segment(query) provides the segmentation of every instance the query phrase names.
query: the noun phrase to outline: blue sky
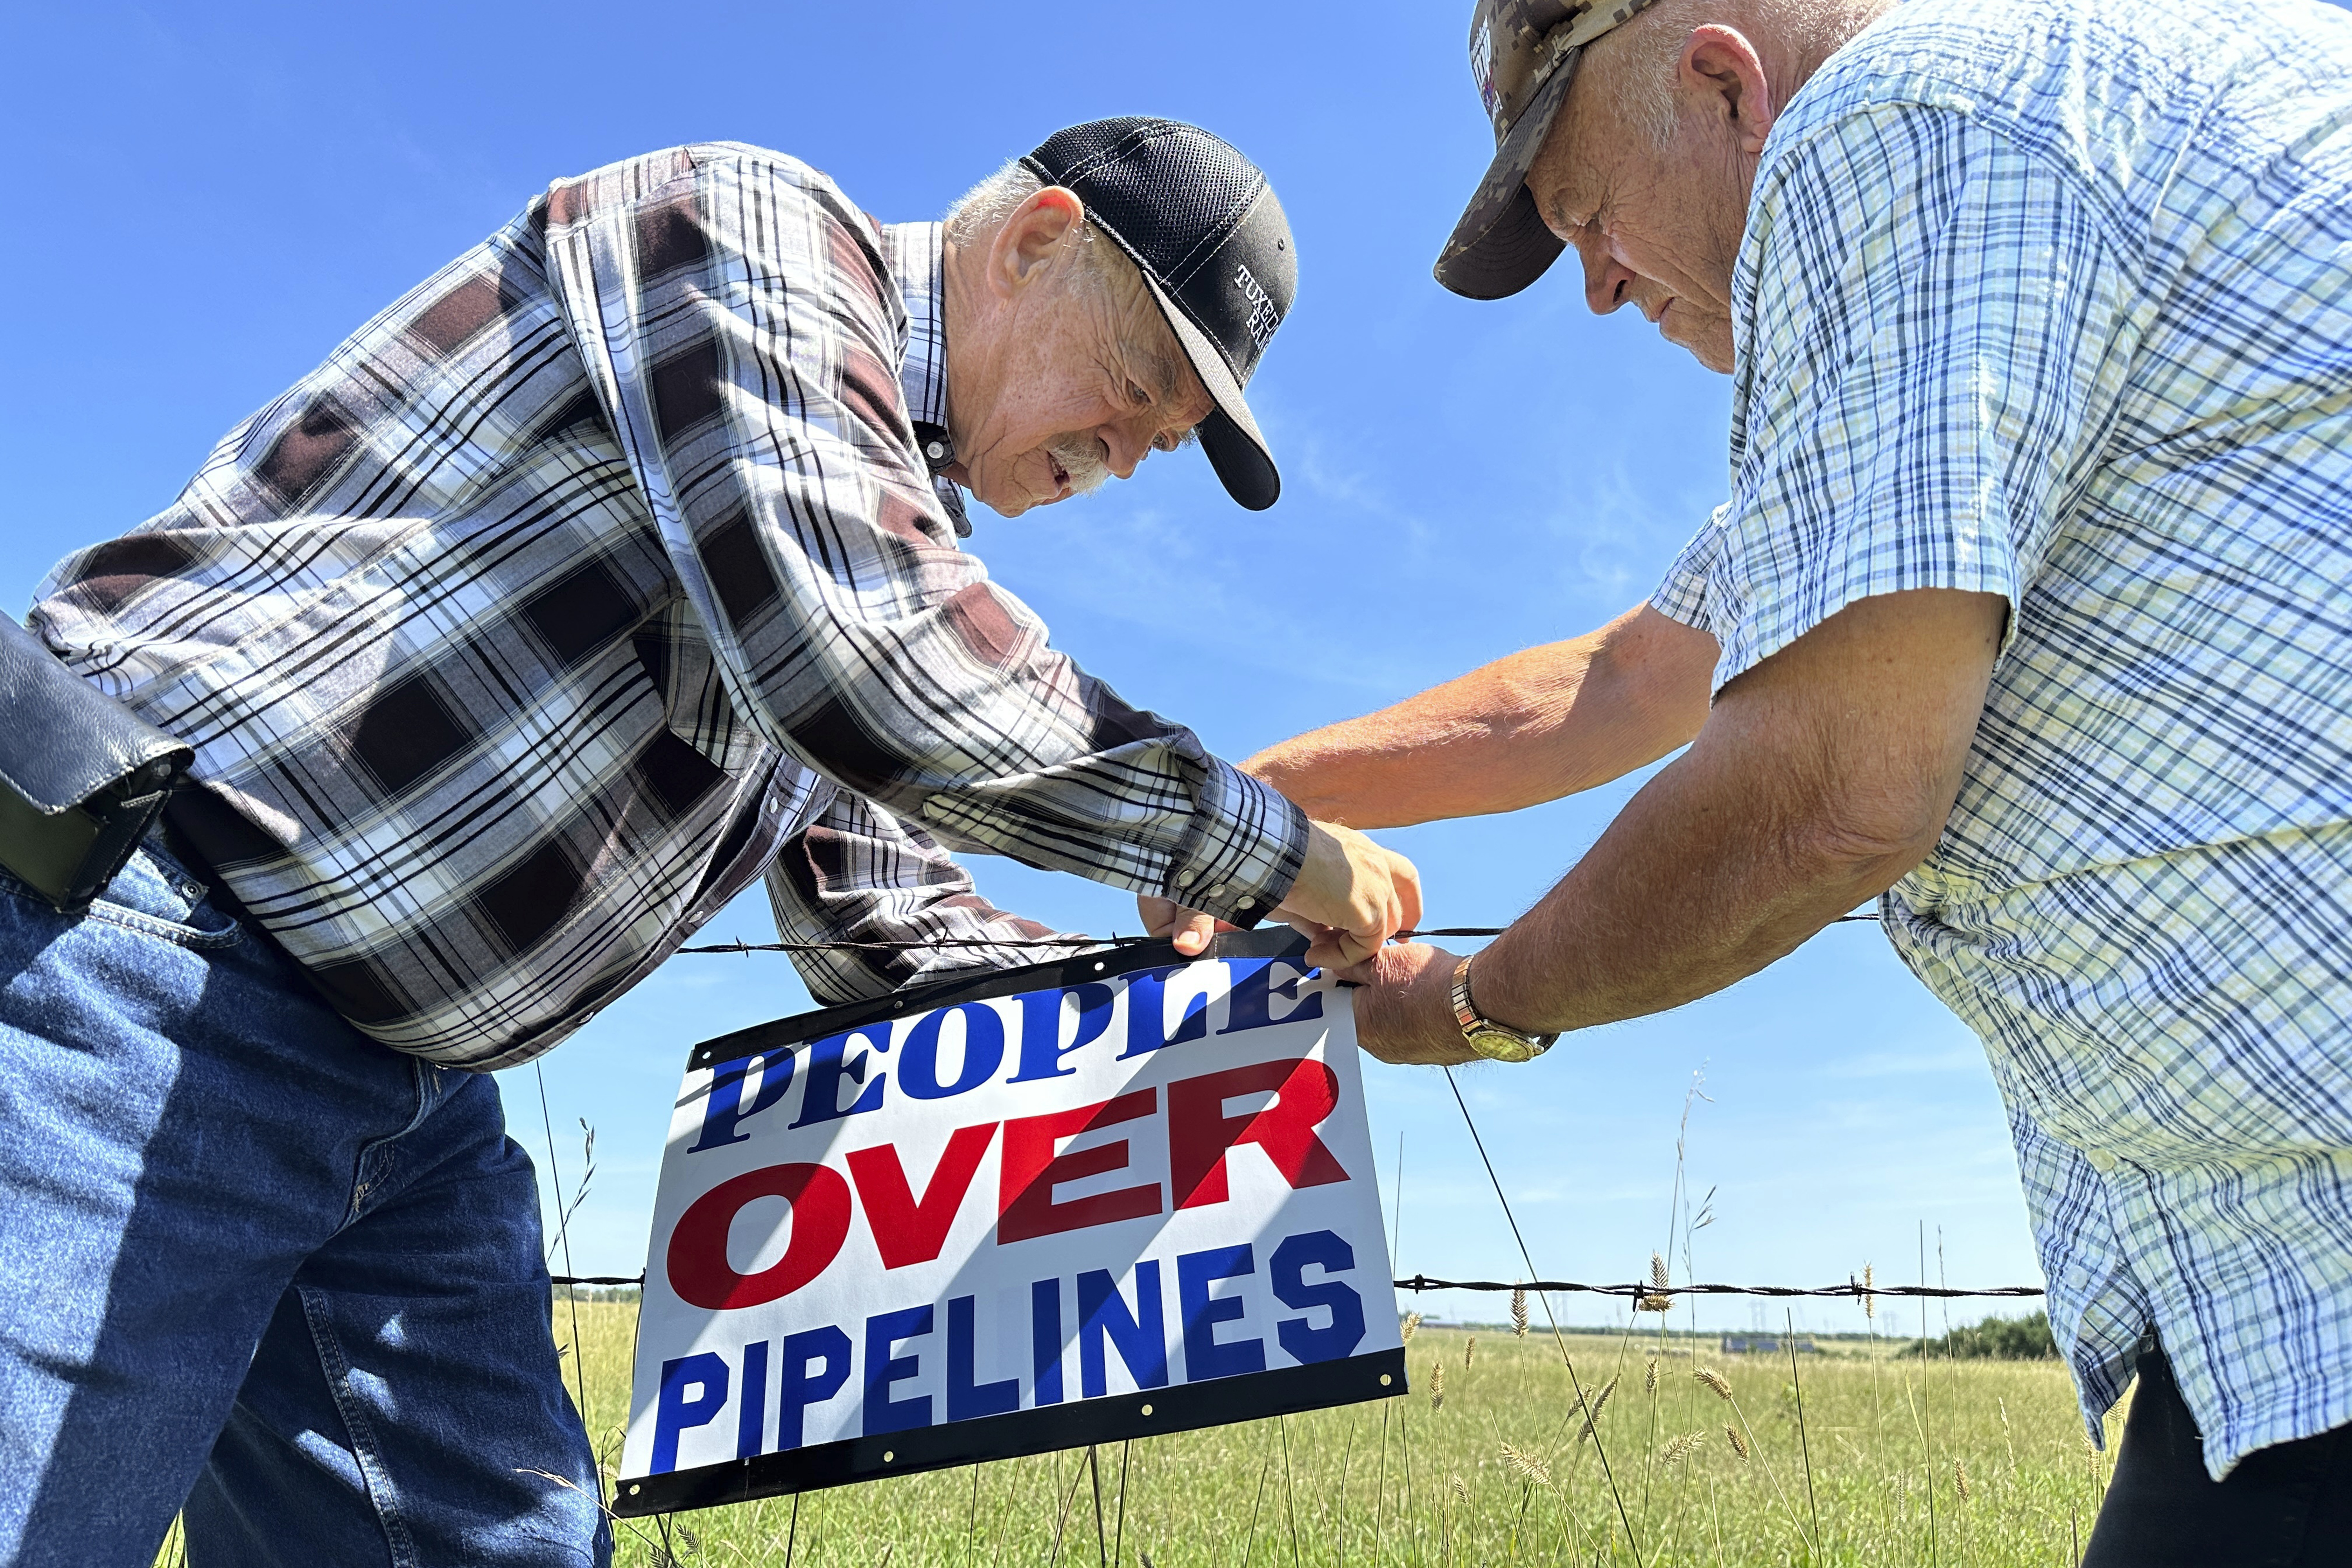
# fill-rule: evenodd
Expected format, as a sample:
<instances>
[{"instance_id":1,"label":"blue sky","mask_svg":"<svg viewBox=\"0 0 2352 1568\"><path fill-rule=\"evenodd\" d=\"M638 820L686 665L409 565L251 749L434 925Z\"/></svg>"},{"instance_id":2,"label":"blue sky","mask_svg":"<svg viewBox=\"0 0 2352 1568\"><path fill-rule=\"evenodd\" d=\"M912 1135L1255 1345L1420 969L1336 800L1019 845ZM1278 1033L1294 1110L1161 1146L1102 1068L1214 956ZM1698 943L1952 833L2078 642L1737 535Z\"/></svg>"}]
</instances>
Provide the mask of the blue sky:
<instances>
[{"instance_id":1,"label":"blue sky","mask_svg":"<svg viewBox=\"0 0 2352 1568\"><path fill-rule=\"evenodd\" d=\"M1492 146L1463 61L1464 5L1077 6L728 5L653 12L605 4L128 6L12 7L0 43L19 66L0 117L23 185L0 268L0 469L9 476L0 584L16 613L55 558L163 509L222 432L317 363L342 336L562 176L676 142L725 137L779 147L812 162L885 221L939 216L962 188L1060 125L1111 113L1164 113L1209 126L1269 171L1298 239L1300 295L1251 393L1286 477L1282 503L1255 516L1227 503L1196 450L1154 458L1133 482L1010 522L976 509L973 548L1083 664L1234 758L1301 730L1380 706L1508 650L1582 632L1643 597L1722 489L1727 384L1658 340L1636 314L1589 316L1572 269L1499 304L1457 300L1431 282L1428 264ZM1732 991L1664 1016L1571 1037L1535 1066L1473 1069L1462 1081L1545 1275L1623 1280L1666 1242L1678 1121L1696 1073L1706 1084L1688 1121L1688 1178L1718 1216L1695 1244L1704 1279L1825 1284L1874 1261L1883 1279L1916 1279L1921 1226L1953 1283L2039 1282L2000 1106L1974 1037L1910 979L1873 927L1843 925ZM808 1005L785 960L680 956L542 1064L562 1171L577 1180L581 1118L597 1128L597 1175L570 1237L578 1272L636 1272L669 1100L692 1042ZM1403 1136L1403 1272L1507 1279L1517 1258L1441 1078L1373 1065L1369 1096L1384 1173ZM1533 900L1596 837L1633 784L1534 811L1386 836L1423 866L1432 924L1502 924ZM1097 886L984 859L974 869L996 901L1066 928L1135 930L1132 900ZM514 1131L545 1165L537 1073L503 1076ZM714 924L712 936L773 937L756 894ZM1751 1327L1756 1310L1736 1301L1703 1308L1701 1323ZM1857 1310L1827 1305L1801 1322L1860 1329Z\"/></svg>"}]
</instances>

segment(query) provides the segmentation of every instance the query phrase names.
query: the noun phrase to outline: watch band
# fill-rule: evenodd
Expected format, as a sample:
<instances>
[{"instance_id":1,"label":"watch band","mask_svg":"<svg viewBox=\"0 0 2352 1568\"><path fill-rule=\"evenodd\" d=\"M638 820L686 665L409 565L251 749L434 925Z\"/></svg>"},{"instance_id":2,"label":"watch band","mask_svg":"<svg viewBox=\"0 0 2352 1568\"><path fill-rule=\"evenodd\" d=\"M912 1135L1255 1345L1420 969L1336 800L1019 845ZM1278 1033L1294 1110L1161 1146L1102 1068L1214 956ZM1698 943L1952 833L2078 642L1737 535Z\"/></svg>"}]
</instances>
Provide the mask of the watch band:
<instances>
[{"instance_id":1,"label":"watch band","mask_svg":"<svg viewBox=\"0 0 2352 1568\"><path fill-rule=\"evenodd\" d=\"M1455 1020L1466 1043L1480 1056L1499 1061L1524 1062L1546 1052L1558 1038L1558 1032L1534 1036L1493 1021L1479 1011L1471 996L1469 975L1473 955L1463 958L1457 964L1451 982L1451 1002Z\"/></svg>"}]
</instances>

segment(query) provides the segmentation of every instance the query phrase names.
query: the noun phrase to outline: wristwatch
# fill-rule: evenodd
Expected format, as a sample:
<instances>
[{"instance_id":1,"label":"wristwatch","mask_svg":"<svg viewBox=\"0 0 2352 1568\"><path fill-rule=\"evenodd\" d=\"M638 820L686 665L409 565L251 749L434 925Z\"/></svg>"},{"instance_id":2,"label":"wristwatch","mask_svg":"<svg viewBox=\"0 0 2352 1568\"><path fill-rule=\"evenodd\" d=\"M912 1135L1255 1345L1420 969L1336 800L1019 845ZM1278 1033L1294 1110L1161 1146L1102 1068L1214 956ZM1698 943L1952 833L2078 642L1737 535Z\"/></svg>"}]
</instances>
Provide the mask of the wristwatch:
<instances>
[{"instance_id":1,"label":"wristwatch","mask_svg":"<svg viewBox=\"0 0 2352 1568\"><path fill-rule=\"evenodd\" d=\"M1452 976L1451 1001L1454 1017L1467 1045L1481 1057L1506 1062L1525 1062L1545 1053L1558 1038L1558 1032L1533 1036L1496 1022L1482 1015L1471 998L1469 979L1472 958L1466 956L1459 962Z\"/></svg>"}]
</instances>

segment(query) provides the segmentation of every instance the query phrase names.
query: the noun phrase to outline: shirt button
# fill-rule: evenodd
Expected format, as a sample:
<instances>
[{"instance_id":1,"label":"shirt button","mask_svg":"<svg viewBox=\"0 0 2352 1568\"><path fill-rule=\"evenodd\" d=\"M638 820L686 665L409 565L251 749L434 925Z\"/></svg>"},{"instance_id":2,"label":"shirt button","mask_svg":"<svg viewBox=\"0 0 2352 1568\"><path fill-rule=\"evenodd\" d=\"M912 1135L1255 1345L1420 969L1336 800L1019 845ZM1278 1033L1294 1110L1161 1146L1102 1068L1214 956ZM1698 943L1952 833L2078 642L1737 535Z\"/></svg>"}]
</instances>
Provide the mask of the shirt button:
<instances>
[{"instance_id":1,"label":"shirt button","mask_svg":"<svg viewBox=\"0 0 2352 1568\"><path fill-rule=\"evenodd\" d=\"M1208 890L1208 896L1213 898L1223 897L1227 890L1227 884L1220 882L1212 886Z\"/></svg>"},{"instance_id":2,"label":"shirt button","mask_svg":"<svg viewBox=\"0 0 2352 1568\"><path fill-rule=\"evenodd\" d=\"M2103 1173L2112 1173L2118 1163L2116 1156L2109 1151L2103 1149L2095 1149L2088 1152L2088 1158L2095 1169Z\"/></svg>"},{"instance_id":3,"label":"shirt button","mask_svg":"<svg viewBox=\"0 0 2352 1568\"><path fill-rule=\"evenodd\" d=\"M1175 885L1180 888L1190 887L1196 879L1196 873L1189 868L1178 873L1174 879Z\"/></svg>"}]
</instances>

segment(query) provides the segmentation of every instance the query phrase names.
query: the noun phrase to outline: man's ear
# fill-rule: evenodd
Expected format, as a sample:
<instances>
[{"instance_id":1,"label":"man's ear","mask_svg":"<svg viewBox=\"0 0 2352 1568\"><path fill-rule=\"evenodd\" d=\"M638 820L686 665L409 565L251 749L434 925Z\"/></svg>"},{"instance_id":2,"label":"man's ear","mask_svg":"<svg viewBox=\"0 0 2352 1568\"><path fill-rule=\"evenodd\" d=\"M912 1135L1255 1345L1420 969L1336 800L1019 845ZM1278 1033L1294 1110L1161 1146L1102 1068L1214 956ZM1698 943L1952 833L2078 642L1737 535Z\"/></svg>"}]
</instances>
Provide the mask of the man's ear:
<instances>
[{"instance_id":1,"label":"man's ear","mask_svg":"<svg viewBox=\"0 0 2352 1568\"><path fill-rule=\"evenodd\" d=\"M1000 227L992 243L988 268L989 286L994 294L1009 299L1051 267L1071 232L1085 220L1083 203L1071 190L1058 186L1049 186L1029 196Z\"/></svg>"},{"instance_id":2,"label":"man's ear","mask_svg":"<svg viewBox=\"0 0 2352 1568\"><path fill-rule=\"evenodd\" d=\"M1691 30L1677 64L1678 86L1707 105L1712 117L1738 135L1742 153L1759 156L1779 109L1762 62L1752 43L1736 28L1708 23Z\"/></svg>"}]
</instances>

